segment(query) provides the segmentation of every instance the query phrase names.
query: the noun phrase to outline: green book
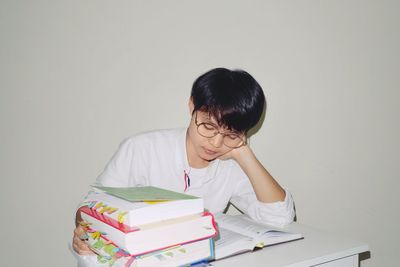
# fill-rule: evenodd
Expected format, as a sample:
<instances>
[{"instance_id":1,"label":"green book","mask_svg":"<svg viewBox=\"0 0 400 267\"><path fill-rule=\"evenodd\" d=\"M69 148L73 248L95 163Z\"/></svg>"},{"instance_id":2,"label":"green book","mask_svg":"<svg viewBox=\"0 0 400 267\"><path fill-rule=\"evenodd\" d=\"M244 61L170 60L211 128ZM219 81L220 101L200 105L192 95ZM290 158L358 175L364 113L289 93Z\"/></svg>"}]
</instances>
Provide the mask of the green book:
<instances>
[{"instance_id":1,"label":"green book","mask_svg":"<svg viewBox=\"0 0 400 267\"><path fill-rule=\"evenodd\" d=\"M193 199L197 199L198 197L193 196L168 190L156 187L151 186L133 187L106 187L94 185L92 187L99 189L109 194L132 202L147 201L163 201L180 200Z\"/></svg>"}]
</instances>

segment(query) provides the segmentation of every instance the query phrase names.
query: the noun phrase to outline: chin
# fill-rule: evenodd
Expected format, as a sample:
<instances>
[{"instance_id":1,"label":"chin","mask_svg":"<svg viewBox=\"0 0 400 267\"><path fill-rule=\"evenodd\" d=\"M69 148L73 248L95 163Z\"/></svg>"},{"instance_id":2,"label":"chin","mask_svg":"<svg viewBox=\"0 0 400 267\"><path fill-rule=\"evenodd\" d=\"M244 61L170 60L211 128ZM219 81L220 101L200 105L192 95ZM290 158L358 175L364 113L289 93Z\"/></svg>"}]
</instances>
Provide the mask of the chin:
<instances>
[{"instance_id":1,"label":"chin","mask_svg":"<svg viewBox=\"0 0 400 267\"><path fill-rule=\"evenodd\" d=\"M202 156L202 159L210 162L211 161L212 161L219 157L219 155L213 155L213 156L205 154L205 155Z\"/></svg>"}]
</instances>

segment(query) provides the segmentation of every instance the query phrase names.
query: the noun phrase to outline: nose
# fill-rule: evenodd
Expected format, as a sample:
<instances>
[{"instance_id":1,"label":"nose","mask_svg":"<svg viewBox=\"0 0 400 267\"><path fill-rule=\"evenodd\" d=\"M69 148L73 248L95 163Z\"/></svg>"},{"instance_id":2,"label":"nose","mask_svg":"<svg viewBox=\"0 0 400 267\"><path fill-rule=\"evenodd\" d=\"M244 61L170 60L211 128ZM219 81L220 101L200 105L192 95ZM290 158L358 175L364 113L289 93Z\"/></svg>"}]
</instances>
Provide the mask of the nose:
<instances>
[{"instance_id":1,"label":"nose","mask_svg":"<svg viewBox=\"0 0 400 267\"><path fill-rule=\"evenodd\" d=\"M217 135L209 139L209 142L215 147L221 147L223 143L223 138L225 137L221 134L217 134Z\"/></svg>"}]
</instances>

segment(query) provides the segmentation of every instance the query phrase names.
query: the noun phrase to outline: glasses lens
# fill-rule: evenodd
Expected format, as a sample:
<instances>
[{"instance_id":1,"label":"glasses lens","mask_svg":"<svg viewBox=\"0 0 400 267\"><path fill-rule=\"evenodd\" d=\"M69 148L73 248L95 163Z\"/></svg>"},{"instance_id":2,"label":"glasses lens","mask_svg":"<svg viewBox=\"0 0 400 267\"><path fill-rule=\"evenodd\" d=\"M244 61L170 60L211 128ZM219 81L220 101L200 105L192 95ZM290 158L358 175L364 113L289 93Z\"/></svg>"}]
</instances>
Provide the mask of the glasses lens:
<instances>
[{"instance_id":1,"label":"glasses lens","mask_svg":"<svg viewBox=\"0 0 400 267\"><path fill-rule=\"evenodd\" d=\"M238 134L232 133L228 134L224 134L223 141L223 143L227 146L231 148L237 148L243 145L245 141L244 140L243 136ZM204 137L211 138L215 136L220 133L219 131L214 125L206 123L202 123L197 126L198 133Z\"/></svg>"},{"instance_id":2,"label":"glasses lens","mask_svg":"<svg viewBox=\"0 0 400 267\"><path fill-rule=\"evenodd\" d=\"M198 125L198 130L199 134L205 137L209 137L208 138L216 136L218 134L218 130L211 124L205 123L200 123L202 124Z\"/></svg>"},{"instance_id":3,"label":"glasses lens","mask_svg":"<svg viewBox=\"0 0 400 267\"><path fill-rule=\"evenodd\" d=\"M243 143L244 142L241 136L236 134L227 134L229 135L225 135L223 141L225 145L231 148L235 148L240 147Z\"/></svg>"}]
</instances>

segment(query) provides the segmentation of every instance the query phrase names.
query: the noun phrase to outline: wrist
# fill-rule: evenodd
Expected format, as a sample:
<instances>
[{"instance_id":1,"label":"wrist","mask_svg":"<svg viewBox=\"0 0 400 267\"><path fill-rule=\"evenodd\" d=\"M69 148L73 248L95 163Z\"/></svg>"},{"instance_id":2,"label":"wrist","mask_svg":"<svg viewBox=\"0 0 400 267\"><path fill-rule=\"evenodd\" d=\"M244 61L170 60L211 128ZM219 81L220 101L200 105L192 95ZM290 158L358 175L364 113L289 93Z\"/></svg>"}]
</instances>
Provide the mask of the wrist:
<instances>
[{"instance_id":1,"label":"wrist","mask_svg":"<svg viewBox=\"0 0 400 267\"><path fill-rule=\"evenodd\" d=\"M245 159L249 159L250 156L253 156L253 152L252 151L248 145L245 145L243 146L233 150L232 157L235 160L241 165L240 163L244 161Z\"/></svg>"}]
</instances>

